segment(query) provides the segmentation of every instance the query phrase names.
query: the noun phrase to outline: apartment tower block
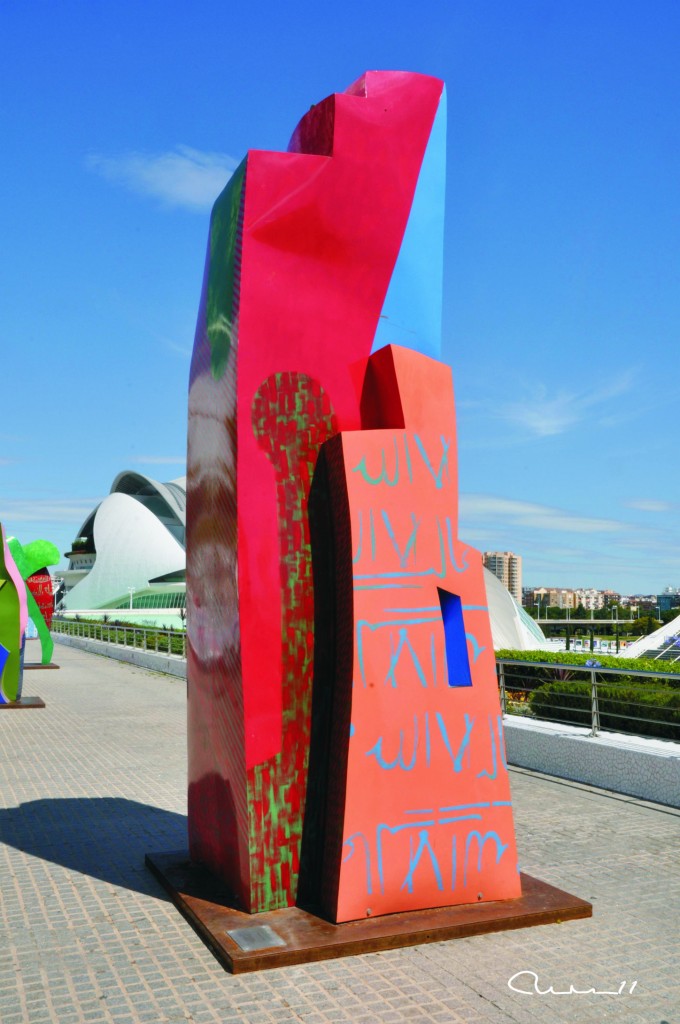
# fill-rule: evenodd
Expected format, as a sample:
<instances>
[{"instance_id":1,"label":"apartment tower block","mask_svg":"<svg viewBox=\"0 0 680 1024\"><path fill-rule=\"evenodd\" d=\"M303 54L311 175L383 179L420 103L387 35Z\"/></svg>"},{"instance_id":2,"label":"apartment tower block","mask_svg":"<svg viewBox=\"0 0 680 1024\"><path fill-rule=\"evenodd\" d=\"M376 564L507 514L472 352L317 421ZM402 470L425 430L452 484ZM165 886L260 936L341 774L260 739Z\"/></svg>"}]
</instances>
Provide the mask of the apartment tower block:
<instances>
[{"instance_id":1,"label":"apartment tower block","mask_svg":"<svg viewBox=\"0 0 680 1024\"><path fill-rule=\"evenodd\" d=\"M520 605L522 601L522 558L509 551L500 552L496 551L483 552L483 565L500 580Z\"/></svg>"}]
</instances>

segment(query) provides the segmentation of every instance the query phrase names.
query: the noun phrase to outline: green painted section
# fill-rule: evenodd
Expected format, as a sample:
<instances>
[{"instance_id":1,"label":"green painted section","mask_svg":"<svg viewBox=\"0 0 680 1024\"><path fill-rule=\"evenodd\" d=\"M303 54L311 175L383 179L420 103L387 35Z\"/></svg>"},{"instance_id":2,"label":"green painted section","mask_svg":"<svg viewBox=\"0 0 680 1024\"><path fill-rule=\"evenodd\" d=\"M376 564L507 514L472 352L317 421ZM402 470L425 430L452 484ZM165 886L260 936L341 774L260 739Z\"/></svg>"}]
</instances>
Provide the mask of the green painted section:
<instances>
[{"instance_id":1,"label":"green painted section","mask_svg":"<svg viewBox=\"0 0 680 1024\"><path fill-rule=\"evenodd\" d=\"M41 569L47 567L55 565L59 562L60 554L58 548L52 543L46 540L36 540L22 546L16 537L9 537L7 543L16 564L24 580Z\"/></svg>"},{"instance_id":2,"label":"green painted section","mask_svg":"<svg viewBox=\"0 0 680 1024\"><path fill-rule=\"evenodd\" d=\"M9 652L2 677L2 693L5 702L18 700L21 690L21 650L20 623L20 601L18 592L6 566L4 545L0 539L0 604L0 642Z\"/></svg>"},{"instance_id":3,"label":"green painted section","mask_svg":"<svg viewBox=\"0 0 680 1024\"><path fill-rule=\"evenodd\" d=\"M273 758L250 769L249 778L250 842L252 910L256 913L291 906L295 901L308 763L308 751L311 711L314 613L311 551L306 502L320 444L338 431L330 401L318 381L293 371L272 375L260 386L253 402L252 420L255 436L275 468L281 580L282 715L281 751Z\"/></svg>"},{"instance_id":4,"label":"green painted section","mask_svg":"<svg viewBox=\"0 0 680 1024\"><path fill-rule=\"evenodd\" d=\"M234 172L227 185L214 204L211 216L210 233L210 247L206 312L206 325L211 354L211 371L214 378L219 381L227 366L235 327L234 318L235 264L238 235L238 224L245 181L246 159Z\"/></svg>"}]
</instances>

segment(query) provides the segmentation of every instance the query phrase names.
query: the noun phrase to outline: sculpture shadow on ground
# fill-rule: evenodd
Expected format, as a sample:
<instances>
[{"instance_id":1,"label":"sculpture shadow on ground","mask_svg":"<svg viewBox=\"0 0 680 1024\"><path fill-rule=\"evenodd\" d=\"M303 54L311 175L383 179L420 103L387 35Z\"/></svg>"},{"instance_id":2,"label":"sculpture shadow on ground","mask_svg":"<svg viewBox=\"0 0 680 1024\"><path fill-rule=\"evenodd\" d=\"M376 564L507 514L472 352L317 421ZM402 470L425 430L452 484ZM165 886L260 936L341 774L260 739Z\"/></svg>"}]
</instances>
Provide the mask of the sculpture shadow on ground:
<instances>
[{"instance_id":1,"label":"sculpture shadow on ground","mask_svg":"<svg viewBox=\"0 0 680 1024\"><path fill-rule=\"evenodd\" d=\"M184 849L187 844L187 818L183 815L120 797L92 797L86 798L42 799L26 802L16 807L0 810L0 841L5 845L66 868L144 894L167 898L143 863L146 852Z\"/></svg>"}]
</instances>

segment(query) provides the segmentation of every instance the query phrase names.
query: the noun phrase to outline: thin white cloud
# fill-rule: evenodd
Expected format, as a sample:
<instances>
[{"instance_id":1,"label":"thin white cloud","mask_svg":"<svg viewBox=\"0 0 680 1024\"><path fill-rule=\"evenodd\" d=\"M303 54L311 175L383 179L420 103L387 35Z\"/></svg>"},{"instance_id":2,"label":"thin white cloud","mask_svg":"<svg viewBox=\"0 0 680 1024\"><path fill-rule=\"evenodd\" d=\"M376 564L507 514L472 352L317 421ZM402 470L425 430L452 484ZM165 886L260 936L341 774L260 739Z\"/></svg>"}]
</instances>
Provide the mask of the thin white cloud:
<instances>
[{"instance_id":1,"label":"thin white cloud","mask_svg":"<svg viewBox=\"0 0 680 1024\"><path fill-rule=\"evenodd\" d=\"M673 506L670 502L662 500L642 499L637 499L626 502L626 507L636 510L654 513L666 513L672 511Z\"/></svg>"},{"instance_id":2,"label":"thin white cloud","mask_svg":"<svg viewBox=\"0 0 680 1024\"><path fill-rule=\"evenodd\" d=\"M163 345L171 351L183 357L188 358L192 357L192 348L187 345L182 345L169 339L163 339Z\"/></svg>"},{"instance_id":3,"label":"thin white cloud","mask_svg":"<svg viewBox=\"0 0 680 1024\"><path fill-rule=\"evenodd\" d=\"M598 416L598 407L605 406L610 400L619 398L631 389L634 378L633 371L628 371L617 376L601 387L587 391L558 391L543 384L527 387L521 400L495 406L495 415L536 437L548 437L565 433L587 419L596 421L601 425L606 425L612 419L603 412Z\"/></svg>"},{"instance_id":4,"label":"thin white cloud","mask_svg":"<svg viewBox=\"0 0 680 1024\"><path fill-rule=\"evenodd\" d=\"M180 145L174 150L154 155L134 152L115 157L92 154L87 157L87 166L110 182L121 185L141 194L152 196L171 206L178 206L199 211L208 210L226 184L238 162L226 153L204 152Z\"/></svg>"},{"instance_id":5,"label":"thin white cloud","mask_svg":"<svg viewBox=\"0 0 680 1024\"><path fill-rule=\"evenodd\" d=\"M127 461L134 464L169 465L184 465L186 461L186 455L180 456L163 456L142 455L129 459Z\"/></svg>"},{"instance_id":6,"label":"thin white cloud","mask_svg":"<svg viewBox=\"0 0 680 1024\"><path fill-rule=\"evenodd\" d=\"M62 500L38 499L18 499L4 500L0 506L0 522L7 523L32 522L47 523L71 523L76 521L80 524L103 499L101 497L90 499Z\"/></svg>"},{"instance_id":7,"label":"thin white cloud","mask_svg":"<svg viewBox=\"0 0 680 1024\"><path fill-rule=\"evenodd\" d=\"M460 514L465 520L472 523L493 521L508 525L519 526L535 529L577 533L611 533L626 530L625 524L609 519L579 516L566 511L542 505L485 495L461 495L460 504Z\"/></svg>"}]
</instances>

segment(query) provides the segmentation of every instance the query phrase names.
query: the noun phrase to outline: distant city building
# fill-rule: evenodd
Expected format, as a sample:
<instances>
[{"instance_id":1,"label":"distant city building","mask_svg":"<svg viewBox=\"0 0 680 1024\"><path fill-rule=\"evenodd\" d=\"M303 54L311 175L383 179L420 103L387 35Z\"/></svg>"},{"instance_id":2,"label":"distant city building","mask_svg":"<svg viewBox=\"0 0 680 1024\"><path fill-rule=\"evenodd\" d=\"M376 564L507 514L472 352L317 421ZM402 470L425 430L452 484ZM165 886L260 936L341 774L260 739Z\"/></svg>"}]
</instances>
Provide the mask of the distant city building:
<instances>
[{"instance_id":1,"label":"distant city building","mask_svg":"<svg viewBox=\"0 0 680 1024\"><path fill-rule=\"evenodd\" d=\"M624 607L630 607L635 610L640 614L648 611L655 610L657 603L657 595L630 595L622 596L619 603Z\"/></svg>"},{"instance_id":2,"label":"distant city building","mask_svg":"<svg viewBox=\"0 0 680 1024\"><path fill-rule=\"evenodd\" d=\"M680 607L680 588L674 588L669 586L665 588L663 592L656 597L656 603L662 612L671 610Z\"/></svg>"},{"instance_id":3,"label":"distant city building","mask_svg":"<svg viewBox=\"0 0 680 1024\"><path fill-rule=\"evenodd\" d=\"M542 608L555 607L563 609L576 609L580 606L587 611L598 611L621 600L620 595L612 590L599 590L592 588L553 588L541 587L532 589L526 588L524 594L524 601L525 607L538 606Z\"/></svg>"},{"instance_id":4,"label":"distant city building","mask_svg":"<svg viewBox=\"0 0 680 1024\"><path fill-rule=\"evenodd\" d=\"M593 589L580 589L575 591L576 606L580 605L587 610L601 610L605 605L605 597L604 592Z\"/></svg>"},{"instance_id":5,"label":"distant city building","mask_svg":"<svg viewBox=\"0 0 680 1024\"><path fill-rule=\"evenodd\" d=\"M509 551L500 552L496 551L483 552L483 565L502 582L518 603L522 602L522 558Z\"/></svg>"},{"instance_id":6,"label":"distant city building","mask_svg":"<svg viewBox=\"0 0 680 1024\"><path fill-rule=\"evenodd\" d=\"M537 605L541 608L554 607L565 609L572 609L576 607L578 603L575 591L567 588L549 588L541 587L533 590L533 598L531 603Z\"/></svg>"},{"instance_id":7,"label":"distant city building","mask_svg":"<svg viewBox=\"0 0 680 1024\"><path fill-rule=\"evenodd\" d=\"M577 589L540 587L538 588L524 588L522 602L525 608L539 607L541 613L549 607L572 610L580 607L586 611L598 611L617 604L635 614L641 615L656 612L657 608L661 611L668 611L675 608L680 608L680 588L667 587L661 595L622 595L612 590L599 590L592 588L581 588Z\"/></svg>"}]
</instances>

